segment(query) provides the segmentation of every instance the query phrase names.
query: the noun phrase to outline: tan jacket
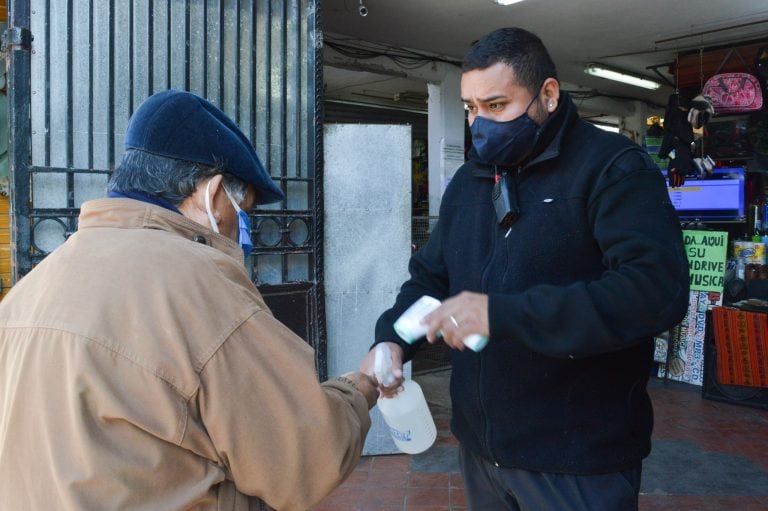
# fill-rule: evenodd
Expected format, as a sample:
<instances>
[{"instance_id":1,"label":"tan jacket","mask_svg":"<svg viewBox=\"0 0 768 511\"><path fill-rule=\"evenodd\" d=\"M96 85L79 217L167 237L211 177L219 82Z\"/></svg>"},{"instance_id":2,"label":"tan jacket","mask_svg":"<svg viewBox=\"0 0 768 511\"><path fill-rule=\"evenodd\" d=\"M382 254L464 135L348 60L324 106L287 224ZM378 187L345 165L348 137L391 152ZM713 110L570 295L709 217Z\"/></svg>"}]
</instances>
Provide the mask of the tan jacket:
<instances>
[{"instance_id":1,"label":"tan jacket","mask_svg":"<svg viewBox=\"0 0 768 511\"><path fill-rule=\"evenodd\" d=\"M17 284L0 304L0 510L259 510L259 498L277 510L301 510L310 507L337 486L356 466L370 423L365 397L351 385L336 380L319 385L314 367L313 349L273 317L243 268L241 247L177 213L130 199L101 199L83 204L78 231Z\"/></svg>"}]
</instances>

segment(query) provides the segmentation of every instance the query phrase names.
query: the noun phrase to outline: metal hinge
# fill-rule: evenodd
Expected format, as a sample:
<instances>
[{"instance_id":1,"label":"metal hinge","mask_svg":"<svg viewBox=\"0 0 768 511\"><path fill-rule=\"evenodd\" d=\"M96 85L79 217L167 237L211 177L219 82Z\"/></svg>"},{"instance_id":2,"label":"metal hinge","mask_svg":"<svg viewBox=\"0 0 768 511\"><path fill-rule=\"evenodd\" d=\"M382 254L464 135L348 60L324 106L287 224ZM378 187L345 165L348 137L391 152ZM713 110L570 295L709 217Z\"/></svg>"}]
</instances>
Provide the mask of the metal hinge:
<instances>
[{"instance_id":1,"label":"metal hinge","mask_svg":"<svg viewBox=\"0 0 768 511\"><path fill-rule=\"evenodd\" d=\"M12 47L17 46L24 50L28 51L31 49L31 45L33 38L31 31L27 28L21 27L10 27L3 32L0 47L0 52L4 53L11 49Z\"/></svg>"}]
</instances>

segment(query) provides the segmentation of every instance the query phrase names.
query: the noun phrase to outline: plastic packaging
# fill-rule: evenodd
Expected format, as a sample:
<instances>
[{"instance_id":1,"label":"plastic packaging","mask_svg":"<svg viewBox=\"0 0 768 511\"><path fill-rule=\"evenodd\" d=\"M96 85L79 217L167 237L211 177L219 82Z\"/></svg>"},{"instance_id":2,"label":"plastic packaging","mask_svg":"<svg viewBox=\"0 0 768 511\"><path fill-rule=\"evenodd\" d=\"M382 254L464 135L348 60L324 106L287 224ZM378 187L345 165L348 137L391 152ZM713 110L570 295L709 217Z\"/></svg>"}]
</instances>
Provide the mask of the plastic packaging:
<instances>
[{"instance_id":1,"label":"plastic packaging","mask_svg":"<svg viewBox=\"0 0 768 511\"><path fill-rule=\"evenodd\" d=\"M401 391L393 397L379 397L377 404L396 446L402 451L409 454L418 454L428 449L434 443L437 433L435 424L420 386L412 380L405 380ZM387 344L379 344L376 348L374 362L374 371L378 381L387 385L393 383L391 352Z\"/></svg>"},{"instance_id":2,"label":"plastic packaging","mask_svg":"<svg viewBox=\"0 0 768 511\"><path fill-rule=\"evenodd\" d=\"M422 319L441 305L440 301L430 296L423 296L408 308L398 319L393 326L396 333L404 340L410 344L425 336L428 330L427 325L421 323ZM463 343L469 348L476 352L480 351L488 344L488 338L479 334L471 334L463 339Z\"/></svg>"}]
</instances>

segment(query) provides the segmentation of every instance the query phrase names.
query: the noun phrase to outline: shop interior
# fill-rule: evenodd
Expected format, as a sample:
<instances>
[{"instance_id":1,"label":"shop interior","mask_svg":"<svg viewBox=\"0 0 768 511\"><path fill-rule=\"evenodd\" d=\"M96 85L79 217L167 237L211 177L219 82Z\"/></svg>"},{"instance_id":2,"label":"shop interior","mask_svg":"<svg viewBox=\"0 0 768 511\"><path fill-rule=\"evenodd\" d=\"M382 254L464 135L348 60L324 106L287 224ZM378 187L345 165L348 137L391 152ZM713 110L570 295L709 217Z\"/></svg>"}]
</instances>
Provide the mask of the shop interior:
<instances>
[{"instance_id":1,"label":"shop interior","mask_svg":"<svg viewBox=\"0 0 768 511\"><path fill-rule=\"evenodd\" d=\"M655 365L649 387L656 415L653 452L645 461L639 508L645 511L680 509L712 510L735 509L748 511L768 508L768 436L764 435L768 405L768 301L768 269L764 245L768 240L768 90L765 86L768 72L768 8L760 2L718 0L697 2L525 1L504 7L501 1L427 0L329 0L324 2L325 50L324 80L326 120L338 121L341 107L348 122L403 122L387 112L409 112L414 133L426 133L414 155L428 155L413 166L413 249L428 236L431 217L419 224L415 218L434 213L435 173L441 173L440 137L430 135L446 112L433 104L451 94L444 81L475 39L500 26L521 26L541 36L557 65L562 87L576 99L582 117L603 128L623 134L645 148L663 173L687 240L695 290L691 292L688 315L680 324L656 339ZM461 488L452 486L457 467L451 464L450 405L446 375L450 366L447 350L437 343L419 352L413 362L414 379L421 382L440 427L442 442L430 457L393 460L417 476L443 477L446 481L428 489L442 509L462 509ZM598 66L653 83L650 89L601 78L586 71ZM325 509L336 509L352 493L374 489L351 484L327 500ZM715 104L700 98L710 80L716 94L724 74L734 74ZM376 457L361 467L359 475L375 480L379 461ZM409 504L426 490L406 481L404 499ZM668 173L673 158L681 173Z\"/></svg>"},{"instance_id":2,"label":"shop interior","mask_svg":"<svg viewBox=\"0 0 768 511\"><path fill-rule=\"evenodd\" d=\"M768 267L765 254L768 243L768 203L766 199L768 154L768 11L753 2L729 4L727 16L724 2L711 2L696 11L677 12L678 6L665 5L655 14L653 5L618 7L602 0L591 0L580 6L561 6L560 16L570 16L568 24L551 25L547 3L523 2L507 8L489 0L470 9L458 1L430 2L335 0L324 3L325 34L325 122L406 123L413 127L412 248L417 250L428 236L434 217L433 163L435 139L428 135L434 123L430 83L441 79L428 73L456 66L474 39L498 26L518 24L536 32L548 46L559 70L562 87L575 97L582 117L601 127L628 136L648 151L666 177L671 198L685 230L724 233L725 254L717 268L721 273L700 300L692 297L689 324L659 337L657 348L658 376L705 386L700 370L688 366L704 364L703 340L686 339L689 328L694 333L699 311L709 318L714 305L768 313ZM414 362L414 369L427 371L448 364L445 348L429 346ZM601 66L651 83L650 89L594 76L590 69ZM611 29L621 16L638 20L636 34ZM768 408L768 390L763 389L747 404ZM699 346L695 355L688 353L688 344ZM699 322L713 328L712 321L700 317ZM600 37L582 37L588 32L600 33Z\"/></svg>"}]
</instances>

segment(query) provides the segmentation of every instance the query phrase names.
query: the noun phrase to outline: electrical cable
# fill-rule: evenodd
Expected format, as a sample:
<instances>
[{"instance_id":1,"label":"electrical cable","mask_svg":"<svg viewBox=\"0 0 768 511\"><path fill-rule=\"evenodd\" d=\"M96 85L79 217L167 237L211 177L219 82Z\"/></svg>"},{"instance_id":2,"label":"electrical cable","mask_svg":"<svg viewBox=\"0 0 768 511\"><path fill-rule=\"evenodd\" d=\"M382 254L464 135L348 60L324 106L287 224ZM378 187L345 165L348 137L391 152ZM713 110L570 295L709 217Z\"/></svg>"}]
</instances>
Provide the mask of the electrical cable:
<instances>
[{"instance_id":1,"label":"electrical cable","mask_svg":"<svg viewBox=\"0 0 768 511\"><path fill-rule=\"evenodd\" d=\"M460 67L460 62L441 57L428 55L405 49L385 46L373 43L359 44L353 45L346 42L326 39L324 44L338 53L347 57L364 60L367 59L373 59L382 57L387 58L403 69L416 69L432 63L444 63Z\"/></svg>"}]
</instances>

